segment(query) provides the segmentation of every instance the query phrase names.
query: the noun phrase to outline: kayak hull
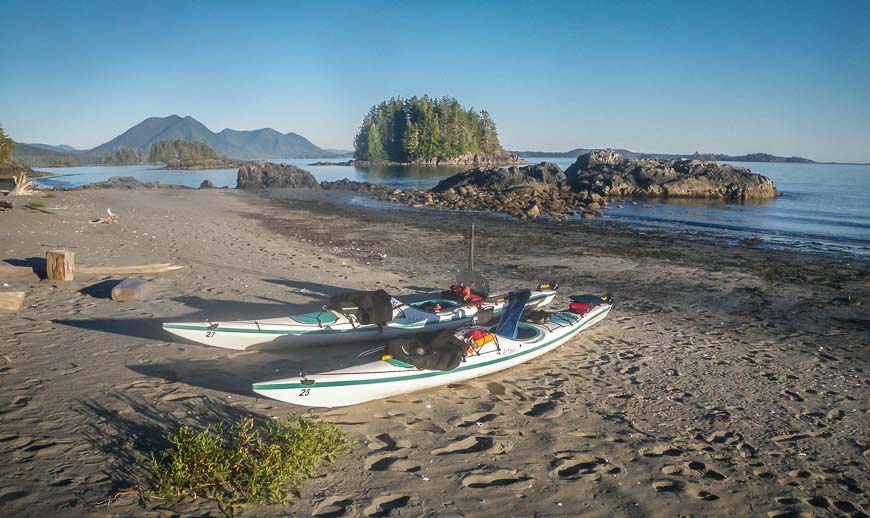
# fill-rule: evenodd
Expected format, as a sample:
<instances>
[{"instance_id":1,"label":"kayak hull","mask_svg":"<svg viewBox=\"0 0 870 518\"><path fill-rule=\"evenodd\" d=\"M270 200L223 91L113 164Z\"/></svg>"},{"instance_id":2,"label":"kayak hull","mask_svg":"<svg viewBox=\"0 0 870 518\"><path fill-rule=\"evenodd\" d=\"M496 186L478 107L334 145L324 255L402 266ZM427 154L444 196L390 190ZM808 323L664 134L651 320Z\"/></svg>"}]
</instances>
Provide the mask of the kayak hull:
<instances>
[{"instance_id":1,"label":"kayak hull","mask_svg":"<svg viewBox=\"0 0 870 518\"><path fill-rule=\"evenodd\" d=\"M258 383L253 386L254 392L273 399L301 406L316 407L334 407L347 406L432 388L488 375L527 362L560 346L584 330L605 318L612 307L608 304L594 309L582 317L571 313L554 313L547 324L521 324L525 334L534 336L513 340L499 336L496 342L485 345L478 354L468 356L457 368L449 371L420 370L406 363L392 359L381 360L345 369Z\"/></svg>"},{"instance_id":2,"label":"kayak hull","mask_svg":"<svg viewBox=\"0 0 870 518\"><path fill-rule=\"evenodd\" d=\"M361 325L350 320L344 315L330 311L293 317L242 321L163 323L163 329L171 334L200 344L232 350L275 349L290 347L323 346L391 339L415 333L440 331L446 329L453 329L470 324L479 309L472 305L464 306L458 305L436 313L417 310L412 306L404 305L397 310L398 317L382 326L372 325ZM528 307L540 307L550 303L555 298L555 291L534 291ZM505 302L490 304L498 312L504 308Z\"/></svg>"}]
</instances>

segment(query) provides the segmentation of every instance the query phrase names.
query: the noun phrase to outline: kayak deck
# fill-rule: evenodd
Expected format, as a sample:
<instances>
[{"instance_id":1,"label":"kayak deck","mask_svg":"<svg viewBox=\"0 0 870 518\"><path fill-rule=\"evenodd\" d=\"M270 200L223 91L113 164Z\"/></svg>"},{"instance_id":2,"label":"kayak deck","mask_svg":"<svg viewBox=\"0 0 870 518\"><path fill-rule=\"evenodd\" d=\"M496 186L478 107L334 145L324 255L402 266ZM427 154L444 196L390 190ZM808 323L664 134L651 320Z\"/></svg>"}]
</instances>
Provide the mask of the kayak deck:
<instances>
[{"instance_id":1,"label":"kayak deck","mask_svg":"<svg viewBox=\"0 0 870 518\"><path fill-rule=\"evenodd\" d=\"M212 322L172 322L163 324L163 329L175 335L201 344L228 349L243 350L260 345L273 347L288 346L323 345L380 339L388 339L424 329L434 331L463 325L469 322L480 309L473 305L467 305L441 298L435 298L411 304L400 303L395 309L394 318L383 326L371 325L361 325L352 318L335 311L314 312L293 316L264 319ZM551 302L556 293L552 291L543 291L534 293L532 305L542 305ZM497 312L503 309L503 303L496 303L491 305ZM439 306L440 312L421 308Z\"/></svg>"}]
</instances>

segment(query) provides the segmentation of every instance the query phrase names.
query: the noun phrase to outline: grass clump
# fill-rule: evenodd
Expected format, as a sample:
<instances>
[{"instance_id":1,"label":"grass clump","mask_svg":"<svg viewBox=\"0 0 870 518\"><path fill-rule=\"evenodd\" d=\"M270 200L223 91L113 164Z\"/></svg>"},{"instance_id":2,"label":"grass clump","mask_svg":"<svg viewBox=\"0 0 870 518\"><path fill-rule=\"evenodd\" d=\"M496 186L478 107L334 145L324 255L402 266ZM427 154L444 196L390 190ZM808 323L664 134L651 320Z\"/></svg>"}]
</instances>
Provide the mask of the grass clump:
<instances>
[{"instance_id":1,"label":"grass clump","mask_svg":"<svg viewBox=\"0 0 870 518\"><path fill-rule=\"evenodd\" d=\"M27 204L31 207L36 208L44 208L46 205L43 203L38 201L34 201Z\"/></svg>"},{"instance_id":2,"label":"grass clump","mask_svg":"<svg viewBox=\"0 0 870 518\"><path fill-rule=\"evenodd\" d=\"M185 497L214 499L226 514L231 515L234 507L245 505L284 504L291 500L293 488L305 479L315 476L317 466L323 462L332 462L341 454L351 449L353 443L334 425L310 418L291 416L283 421L268 422L265 426L257 426L252 419L243 419L228 427L218 424L199 431L184 427L165 436L170 445L161 452L152 453L146 464L152 476L153 492L156 496L175 502Z\"/></svg>"}]
</instances>

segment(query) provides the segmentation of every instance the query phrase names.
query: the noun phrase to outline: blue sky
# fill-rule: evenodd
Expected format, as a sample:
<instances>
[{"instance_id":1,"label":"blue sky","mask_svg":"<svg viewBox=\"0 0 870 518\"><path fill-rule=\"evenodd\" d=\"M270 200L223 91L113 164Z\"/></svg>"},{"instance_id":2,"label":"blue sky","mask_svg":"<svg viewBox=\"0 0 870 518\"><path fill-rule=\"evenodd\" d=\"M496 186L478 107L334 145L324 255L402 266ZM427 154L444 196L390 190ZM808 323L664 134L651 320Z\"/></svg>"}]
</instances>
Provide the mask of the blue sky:
<instances>
[{"instance_id":1,"label":"blue sky","mask_svg":"<svg viewBox=\"0 0 870 518\"><path fill-rule=\"evenodd\" d=\"M213 130L269 128L300 133L322 147L349 148L364 112L373 104L390 96L453 95L464 105L487 109L496 121L503 145L509 149L566 150L576 147L623 147L640 151L800 154L817 160L870 161L870 2L419 2L130 2L41 2L4 0L0 68L0 122L17 141L92 147L110 139L150 115L192 115Z\"/></svg>"}]
</instances>

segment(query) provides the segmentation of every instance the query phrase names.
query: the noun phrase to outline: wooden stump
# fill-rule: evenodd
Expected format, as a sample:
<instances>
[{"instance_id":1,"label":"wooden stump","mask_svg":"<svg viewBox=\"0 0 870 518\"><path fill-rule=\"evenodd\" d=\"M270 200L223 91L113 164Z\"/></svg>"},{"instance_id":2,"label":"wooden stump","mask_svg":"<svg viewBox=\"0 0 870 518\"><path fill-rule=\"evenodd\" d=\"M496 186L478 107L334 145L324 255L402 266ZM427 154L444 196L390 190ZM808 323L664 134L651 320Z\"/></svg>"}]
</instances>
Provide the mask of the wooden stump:
<instances>
[{"instance_id":1,"label":"wooden stump","mask_svg":"<svg viewBox=\"0 0 870 518\"><path fill-rule=\"evenodd\" d=\"M2 292L0 295L0 311L15 311L19 310L23 302L25 292Z\"/></svg>"},{"instance_id":2,"label":"wooden stump","mask_svg":"<svg viewBox=\"0 0 870 518\"><path fill-rule=\"evenodd\" d=\"M112 289L111 298L116 301L123 301L140 300L147 295L150 288L146 279L139 277L127 277Z\"/></svg>"},{"instance_id":3,"label":"wooden stump","mask_svg":"<svg viewBox=\"0 0 870 518\"><path fill-rule=\"evenodd\" d=\"M74 252L63 250L51 250L46 253L46 275L48 280L65 282L74 280L75 260Z\"/></svg>"}]
</instances>

